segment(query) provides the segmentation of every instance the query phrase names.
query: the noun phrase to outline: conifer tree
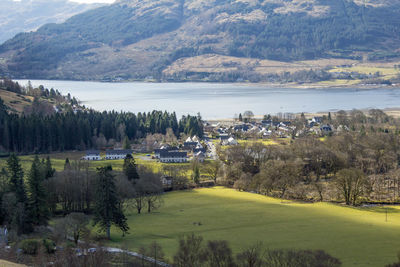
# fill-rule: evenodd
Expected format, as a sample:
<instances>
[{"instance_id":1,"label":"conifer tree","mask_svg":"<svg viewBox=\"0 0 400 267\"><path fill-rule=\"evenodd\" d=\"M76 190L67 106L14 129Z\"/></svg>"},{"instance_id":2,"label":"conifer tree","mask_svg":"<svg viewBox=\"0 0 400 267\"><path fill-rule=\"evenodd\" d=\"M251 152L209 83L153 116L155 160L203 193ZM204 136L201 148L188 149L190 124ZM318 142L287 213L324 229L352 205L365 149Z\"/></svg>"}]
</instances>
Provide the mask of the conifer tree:
<instances>
[{"instance_id":1,"label":"conifer tree","mask_svg":"<svg viewBox=\"0 0 400 267\"><path fill-rule=\"evenodd\" d=\"M11 154L8 159L7 162L7 170L9 177L9 191L15 193L18 202L25 203L27 199L24 183L24 173L20 163L19 159L15 154Z\"/></svg>"},{"instance_id":2,"label":"conifer tree","mask_svg":"<svg viewBox=\"0 0 400 267\"><path fill-rule=\"evenodd\" d=\"M41 168L41 164L38 156L35 156L34 160L31 167L28 177L27 183L28 187L28 206L31 220L34 225L42 225L46 224L48 219L49 213L47 202L47 194L45 189L43 185L44 178L44 174Z\"/></svg>"},{"instance_id":3,"label":"conifer tree","mask_svg":"<svg viewBox=\"0 0 400 267\"><path fill-rule=\"evenodd\" d=\"M126 135L123 141L123 149L130 149L131 147L129 140L129 139Z\"/></svg>"},{"instance_id":4,"label":"conifer tree","mask_svg":"<svg viewBox=\"0 0 400 267\"><path fill-rule=\"evenodd\" d=\"M123 169L124 173L130 181L134 181L138 179L139 179L139 175L137 171L137 167L135 161L135 160L132 155L128 154L124 160Z\"/></svg>"},{"instance_id":5,"label":"conifer tree","mask_svg":"<svg viewBox=\"0 0 400 267\"><path fill-rule=\"evenodd\" d=\"M198 165L197 163L194 167L193 172L193 181L195 184L199 184L200 180L200 170Z\"/></svg>"},{"instance_id":6,"label":"conifer tree","mask_svg":"<svg viewBox=\"0 0 400 267\"><path fill-rule=\"evenodd\" d=\"M97 168L97 179L95 199L94 206L94 213L93 226L98 225L101 231L106 233L108 239L110 239L110 234L111 225L114 225L121 229L124 234L129 230L129 226L127 224L127 220L123 212L121 202L117 194L115 182L115 177L112 173L112 168L113 167L109 166Z\"/></svg>"},{"instance_id":7,"label":"conifer tree","mask_svg":"<svg viewBox=\"0 0 400 267\"><path fill-rule=\"evenodd\" d=\"M4 216L5 215L3 210L2 209L2 204L3 196L7 193L9 185L8 184L8 174L5 168L2 168L0 172L0 224L3 224Z\"/></svg>"},{"instance_id":8,"label":"conifer tree","mask_svg":"<svg viewBox=\"0 0 400 267\"><path fill-rule=\"evenodd\" d=\"M10 227L16 229L18 234L27 233L31 232L32 229L28 214L27 213L27 200L28 200L24 182L24 174L18 157L14 154L11 154L7 161L7 171L3 168L2 175L7 177L7 185L4 189L3 193L12 193L15 198L15 207L11 210L9 210L8 214L2 214L7 216L9 221Z\"/></svg>"},{"instance_id":9,"label":"conifer tree","mask_svg":"<svg viewBox=\"0 0 400 267\"><path fill-rule=\"evenodd\" d=\"M56 170L52 168L52 166L51 161L49 156L47 156L45 164L45 178L48 179L54 176L55 171Z\"/></svg>"},{"instance_id":10,"label":"conifer tree","mask_svg":"<svg viewBox=\"0 0 400 267\"><path fill-rule=\"evenodd\" d=\"M70 163L69 158L66 158L64 165L64 170L67 170L71 168L71 167Z\"/></svg>"}]
</instances>

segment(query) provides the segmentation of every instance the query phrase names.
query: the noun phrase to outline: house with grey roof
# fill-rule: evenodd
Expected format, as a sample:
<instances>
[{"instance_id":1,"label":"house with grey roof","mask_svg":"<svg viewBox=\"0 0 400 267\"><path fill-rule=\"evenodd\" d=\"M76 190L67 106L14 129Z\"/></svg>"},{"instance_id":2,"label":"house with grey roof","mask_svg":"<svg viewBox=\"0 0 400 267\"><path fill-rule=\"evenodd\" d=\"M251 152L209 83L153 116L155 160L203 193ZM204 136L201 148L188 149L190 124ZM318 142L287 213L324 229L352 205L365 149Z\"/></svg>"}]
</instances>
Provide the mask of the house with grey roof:
<instances>
[{"instance_id":1,"label":"house with grey roof","mask_svg":"<svg viewBox=\"0 0 400 267\"><path fill-rule=\"evenodd\" d=\"M110 160L125 159L128 154L131 155L133 151L128 149L126 150L106 150L106 154L105 158L106 160Z\"/></svg>"},{"instance_id":2,"label":"house with grey roof","mask_svg":"<svg viewBox=\"0 0 400 267\"><path fill-rule=\"evenodd\" d=\"M167 163L183 163L188 161L188 159L187 152L173 151L162 151L161 153L160 151L159 158L160 162Z\"/></svg>"}]
</instances>

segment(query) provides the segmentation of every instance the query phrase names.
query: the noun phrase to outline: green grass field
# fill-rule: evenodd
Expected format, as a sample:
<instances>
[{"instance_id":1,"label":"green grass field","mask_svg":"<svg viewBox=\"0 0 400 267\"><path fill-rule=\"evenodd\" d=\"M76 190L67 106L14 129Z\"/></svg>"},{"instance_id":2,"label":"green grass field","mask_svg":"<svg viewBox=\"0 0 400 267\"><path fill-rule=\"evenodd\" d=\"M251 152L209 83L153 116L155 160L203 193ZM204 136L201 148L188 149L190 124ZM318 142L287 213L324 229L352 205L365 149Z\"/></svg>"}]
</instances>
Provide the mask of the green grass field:
<instances>
[{"instance_id":1,"label":"green grass field","mask_svg":"<svg viewBox=\"0 0 400 267\"><path fill-rule=\"evenodd\" d=\"M145 153L134 153L133 155L138 166L139 165L145 166L154 172L163 172L163 166L177 166L182 168L183 174L190 178L192 174L191 163L162 163L151 159L152 153L150 157ZM57 171L61 171L64 169L65 159L68 157L71 163L82 158L86 154L83 152L65 152L61 153L44 154L38 156L41 159L50 156L51 161L53 168ZM107 165L111 165L114 170L121 171L123 167L124 160L102 160L98 161L89 161L90 168L94 170L98 167L106 166ZM26 175L27 175L33 161L35 155L25 155L23 156L19 156L21 163ZM200 166L201 174L205 174L203 170L210 162L210 160L205 160ZM0 158L0 169L7 166L6 165L7 158Z\"/></svg>"},{"instance_id":2,"label":"green grass field","mask_svg":"<svg viewBox=\"0 0 400 267\"><path fill-rule=\"evenodd\" d=\"M169 258L177 251L177 239L184 234L193 233L201 235L207 240L223 239L229 241L234 252L261 240L266 248L274 248L322 249L341 260L344 266L383 266L396 260L397 253L400 249L400 207L388 207L388 221L385 222L385 208L352 208L326 203L305 204L286 201L220 187L168 193L164 196L165 205L155 213L138 215L132 211L128 211L128 219L131 230L129 235L122 238L121 233L114 229L110 246L123 246L135 251L141 246L156 241L160 243ZM194 222L201 222L200 226Z\"/></svg>"},{"instance_id":3,"label":"green grass field","mask_svg":"<svg viewBox=\"0 0 400 267\"><path fill-rule=\"evenodd\" d=\"M64 152L62 153L43 154L39 155L40 159L50 156L51 162L53 167L58 171L64 170L65 159L68 158L71 163L76 160L78 160L86 154L83 152ZM123 160L102 160L100 161L90 161L90 167L94 169L97 167L104 166L110 163L114 169L118 170L122 170ZM27 155L23 156L19 156L21 163L23 168L26 173L28 172L35 156L33 155ZM6 165L7 158L0 158L0 168L5 167Z\"/></svg>"},{"instance_id":4,"label":"green grass field","mask_svg":"<svg viewBox=\"0 0 400 267\"><path fill-rule=\"evenodd\" d=\"M50 156L53 168L54 168L58 171L64 170L65 159L69 158L70 162L81 159L85 154L84 152L62 152L64 153L43 154L38 157L42 159ZM146 154L139 154L135 153L134 156L136 163L140 165L144 165L156 172L161 171L163 164L154 160L145 160L142 158L147 158ZM114 170L122 170L124 160L102 160L98 161L89 161L91 169L111 164ZM19 156L22 166L25 171L28 171L31 165L35 155L26 155L24 156ZM7 158L0 158L0 168L5 167ZM189 166L189 164L180 164L185 165Z\"/></svg>"}]
</instances>

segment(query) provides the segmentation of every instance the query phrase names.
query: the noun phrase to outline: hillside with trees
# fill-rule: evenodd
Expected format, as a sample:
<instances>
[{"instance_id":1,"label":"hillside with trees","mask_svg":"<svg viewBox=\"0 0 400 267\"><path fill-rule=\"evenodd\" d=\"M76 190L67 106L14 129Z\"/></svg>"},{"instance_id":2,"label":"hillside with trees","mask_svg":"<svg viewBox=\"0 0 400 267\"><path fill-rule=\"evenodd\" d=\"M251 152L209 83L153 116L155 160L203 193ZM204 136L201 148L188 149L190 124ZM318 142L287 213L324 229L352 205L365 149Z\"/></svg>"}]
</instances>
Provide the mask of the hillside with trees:
<instances>
[{"instance_id":1,"label":"hillside with trees","mask_svg":"<svg viewBox=\"0 0 400 267\"><path fill-rule=\"evenodd\" d=\"M83 150L95 147L106 147L111 143L116 141L122 143L126 138L133 141L144 137L148 134L160 133L165 134L169 128L174 135L179 137L181 133L189 134L203 136L203 128L201 117L188 115L178 119L175 113L171 113L160 111L145 112L136 114L128 112L101 112L92 110L78 104L78 100L70 95L64 96L57 90L42 87L34 88L30 85L24 87L10 80L0 80L0 152L16 152L21 153L44 152L71 150ZM2 92L13 93L30 101L21 114L17 112L4 103Z\"/></svg>"},{"instance_id":2,"label":"hillside with trees","mask_svg":"<svg viewBox=\"0 0 400 267\"><path fill-rule=\"evenodd\" d=\"M86 4L78 3L66 0L54 0L50 1L36 0L24 0L20 1L8 0L2 0L0 3L0 21L3 21L0 25L0 43L2 43L21 32L27 32L36 30L41 26L47 23L61 23L72 16L90 9L99 7L102 4Z\"/></svg>"},{"instance_id":3,"label":"hillside with trees","mask_svg":"<svg viewBox=\"0 0 400 267\"><path fill-rule=\"evenodd\" d=\"M194 73L165 71L180 59L196 57L203 55L214 55L213 63L217 61L223 56L229 56L236 59L245 59L272 60L280 62L298 62L306 60L330 59L353 60L360 61L391 60L399 57L400 15L400 1L357 1L353 0L329 1L320 0L306 1L226 1L165 0L151 1L121 0L112 5L101 7L75 16L61 24L46 24L35 32L19 34L0 46L1 72L4 76L55 79L103 80L146 79L183 80ZM245 78L254 72L258 65L249 66L226 62L222 66L222 73L232 73L236 78ZM195 71L198 76L209 77L211 73ZM198 66L205 61L199 61Z\"/></svg>"}]
</instances>

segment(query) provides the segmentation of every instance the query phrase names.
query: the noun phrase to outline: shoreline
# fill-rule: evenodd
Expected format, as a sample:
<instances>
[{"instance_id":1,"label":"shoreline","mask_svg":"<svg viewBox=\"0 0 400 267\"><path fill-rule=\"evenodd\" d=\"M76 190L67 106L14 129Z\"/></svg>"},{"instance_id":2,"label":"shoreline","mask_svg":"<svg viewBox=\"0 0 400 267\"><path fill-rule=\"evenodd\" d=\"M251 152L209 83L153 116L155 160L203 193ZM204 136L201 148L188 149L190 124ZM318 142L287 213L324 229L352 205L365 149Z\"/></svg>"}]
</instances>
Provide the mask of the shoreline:
<instances>
[{"instance_id":1,"label":"shoreline","mask_svg":"<svg viewBox=\"0 0 400 267\"><path fill-rule=\"evenodd\" d=\"M312 83L278 83L260 82L256 83L248 82L222 82L200 81L164 81L156 82L158 81L138 80L112 81L90 80L79 80L57 79L24 79L12 78L13 81L45 81L68 82L84 82L93 83L116 84L141 83L158 84L186 84L184 83L193 84L210 84L233 85L248 87L252 86L255 87L267 87L276 88L299 89L313 89L317 90L332 89L359 89L363 90L384 89L400 89L400 84L387 85L381 84L341 84L335 85ZM330 82L328 81L322 81L325 82Z\"/></svg>"},{"instance_id":2,"label":"shoreline","mask_svg":"<svg viewBox=\"0 0 400 267\"><path fill-rule=\"evenodd\" d=\"M269 89L272 93L278 92L284 95L286 91L292 94L297 92L300 98L292 100L298 102L302 99L303 92L307 92L312 95L336 94L340 95L344 94L357 95L372 92L376 95L399 95L398 90L400 86L376 85L354 85L338 86L314 84L295 84L291 83L287 84L267 83L222 83L200 82L190 82L180 83L162 82L158 83L146 81L130 81L110 82L57 80L17 80L21 85L25 85L30 81L36 86L41 84L48 88L47 82L59 90L72 93L86 105L97 110L112 110L104 106L103 99L97 100L98 104L90 102L90 94L85 97L78 94L74 94L70 89L74 87L87 87L100 88L109 91L107 87L123 87L120 91L123 96L126 88L143 87L138 93L146 95L147 90L142 90L148 87L150 95L153 90L161 89L165 86L170 88L174 92L173 88L177 87L179 92L185 92L186 88L191 89L191 87L204 89L204 101L212 101L214 94L208 93L218 92L220 87L222 94L217 96L224 96L224 90L228 90L230 86L235 87L245 97L248 93L250 98L253 93L268 94ZM345 105L338 104L333 105L313 107L312 105L294 107L287 104L284 105L285 108L274 107L266 109L264 113L261 102L257 102L252 106L242 107L244 108L223 105L230 110L235 109L230 116L226 111L213 114L206 112L203 115L203 109L197 106L193 112L187 107L177 110L165 105L145 99L139 94L138 98L147 101L151 104L156 105L155 109L175 111L181 114L190 114L194 115L200 112L205 120L210 121L232 121L235 114L241 112L240 109L251 110L261 119L263 114L270 114L277 115L281 113L301 114L302 112L311 116L318 116L341 110L351 111L353 109L358 109L364 111L375 108L379 108L386 113L395 117L400 117L400 102L397 104L393 102L392 105L380 105L376 98L372 98L372 104L366 105L357 105L357 97L351 97L356 102ZM133 112L138 112L129 109L124 101L118 99L113 102L121 110ZM233 98L240 102L240 94L238 96L233 93ZM57 84L67 87L64 91ZM186 101L186 98L175 100L176 101ZM329 102L329 98L325 98L321 100ZM147 106L140 111L148 111ZM164 97L164 95L159 96L155 95L159 97Z\"/></svg>"},{"instance_id":3,"label":"shoreline","mask_svg":"<svg viewBox=\"0 0 400 267\"><path fill-rule=\"evenodd\" d=\"M303 113L304 113L305 117L307 118L311 118L315 116L322 116L326 115L327 116L329 112L335 113L336 112L340 110L332 110L330 111L311 112L299 112L293 113L294 115L299 116ZM399 107L395 107L389 108L379 109L381 110L389 116L391 116L395 118L400 118L400 105L399 103ZM233 123L236 120L233 118L216 118L210 119L204 118L204 120L210 123L221 122ZM255 114L253 118L257 121L261 121L262 120L264 115ZM356 110L360 110L365 113L373 109L358 109ZM351 110L343 110L347 112L351 112Z\"/></svg>"}]
</instances>

